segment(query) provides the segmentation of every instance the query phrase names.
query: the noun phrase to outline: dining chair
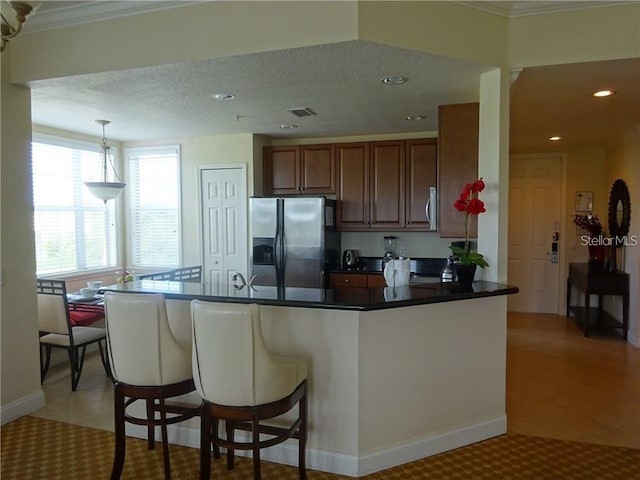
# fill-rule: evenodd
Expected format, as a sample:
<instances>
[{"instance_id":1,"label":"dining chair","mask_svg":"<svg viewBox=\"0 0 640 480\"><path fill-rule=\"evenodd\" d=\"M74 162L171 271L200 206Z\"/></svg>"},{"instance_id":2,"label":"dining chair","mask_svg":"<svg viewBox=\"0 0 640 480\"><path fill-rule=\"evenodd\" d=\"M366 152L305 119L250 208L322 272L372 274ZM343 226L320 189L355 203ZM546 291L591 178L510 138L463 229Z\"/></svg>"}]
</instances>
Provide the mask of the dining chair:
<instances>
[{"instance_id":1,"label":"dining chair","mask_svg":"<svg viewBox=\"0 0 640 480\"><path fill-rule=\"evenodd\" d=\"M157 272L145 274L140 274L138 277L139 280L143 280L147 279L150 280L162 280L167 281L173 279L173 271L164 271L162 272Z\"/></svg>"},{"instance_id":2,"label":"dining chair","mask_svg":"<svg viewBox=\"0 0 640 480\"><path fill-rule=\"evenodd\" d=\"M167 426L193 417L199 414L200 405L194 406L166 403L172 399L195 390L191 366L191 347L180 344L174 336L168 323L165 298L162 294L135 294L106 292L105 299L107 350L114 382L115 452L111 475L112 480L119 479L122 473L125 457L125 422L147 426L148 450L155 447L155 427L160 426L162 438L165 479L171 479L167 432ZM138 401L144 402L146 415L136 414L127 409Z\"/></svg>"},{"instance_id":3,"label":"dining chair","mask_svg":"<svg viewBox=\"0 0 640 480\"><path fill-rule=\"evenodd\" d=\"M146 279L153 280L176 281L181 282L192 282L197 283L201 282L202 274L202 265L197 265L199 266L182 267L171 270L159 272L138 275L138 279L142 280Z\"/></svg>"},{"instance_id":4,"label":"dining chair","mask_svg":"<svg viewBox=\"0 0 640 480\"><path fill-rule=\"evenodd\" d=\"M202 274L202 265L186 267L177 268L172 271L172 280L176 281L185 282L192 282L197 283L201 282Z\"/></svg>"},{"instance_id":5,"label":"dining chair","mask_svg":"<svg viewBox=\"0 0 640 480\"><path fill-rule=\"evenodd\" d=\"M37 279L38 319L40 350L41 382L43 383L50 365L52 348L67 350L70 362L72 392L76 390L83 368L86 350L87 346L97 342L105 372L110 375L109 367L103 345L106 335L105 328L77 325L73 324L68 302L65 280ZM44 359L42 353L43 347L45 351Z\"/></svg>"},{"instance_id":6,"label":"dining chair","mask_svg":"<svg viewBox=\"0 0 640 480\"><path fill-rule=\"evenodd\" d=\"M200 480L209 479L211 464L211 445L217 455L216 447L227 448L227 469L231 470L234 466L234 450L252 450L254 479L261 479L260 458L260 449L281 443L290 438L298 438L298 466L300 479L306 479L305 453L307 434L307 366L305 360L275 356L268 351L263 340L258 306L254 304L239 304L206 302L193 300L191 304L192 324L192 355L195 387L203 400L201 415L200 464ZM293 409L297 406L297 418L285 426L264 425L263 421L277 417ZM250 431L250 441L235 440L235 429ZM225 420L226 438L221 438L218 431L218 420Z\"/></svg>"}]
</instances>

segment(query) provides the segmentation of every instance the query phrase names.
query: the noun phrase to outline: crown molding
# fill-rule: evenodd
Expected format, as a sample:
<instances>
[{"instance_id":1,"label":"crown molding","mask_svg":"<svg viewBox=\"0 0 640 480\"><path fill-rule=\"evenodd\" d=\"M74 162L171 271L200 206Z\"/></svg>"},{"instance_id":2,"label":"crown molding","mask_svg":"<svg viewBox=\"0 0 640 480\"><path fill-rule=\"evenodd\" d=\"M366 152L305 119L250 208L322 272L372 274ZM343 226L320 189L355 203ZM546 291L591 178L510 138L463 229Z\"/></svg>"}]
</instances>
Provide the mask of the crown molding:
<instances>
[{"instance_id":1,"label":"crown molding","mask_svg":"<svg viewBox=\"0 0 640 480\"><path fill-rule=\"evenodd\" d=\"M609 7L621 5L638 4L638 1L596 1L588 0L574 1L539 0L535 1L458 1L457 3L483 11L488 13L500 15L506 17L515 17L551 13L566 12L587 9Z\"/></svg>"},{"instance_id":2,"label":"crown molding","mask_svg":"<svg viewBox=\"0 0 640 480\"><path fill-rule=\"evenodd\" d=\"M129 1L88 1L66 2L54 2L58 5L39 9L33 14L29 16L23 30L23 34L60 28L146 13L205 3L206 0L186 0L182 1L166 0L131 0Z\"/></svg>"}]
</instances>

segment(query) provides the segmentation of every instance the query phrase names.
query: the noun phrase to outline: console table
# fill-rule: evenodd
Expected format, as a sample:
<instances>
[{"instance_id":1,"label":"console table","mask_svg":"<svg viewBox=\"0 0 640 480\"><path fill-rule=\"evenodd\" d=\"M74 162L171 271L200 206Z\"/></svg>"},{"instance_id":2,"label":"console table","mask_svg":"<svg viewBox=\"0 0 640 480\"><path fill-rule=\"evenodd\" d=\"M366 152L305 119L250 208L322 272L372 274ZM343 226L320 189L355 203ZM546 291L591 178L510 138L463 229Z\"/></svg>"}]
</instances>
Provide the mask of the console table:
<instances>
[{"instance_id":1,"label":"console table","mask_svg":"<svg viewBox=\"0 0 640 480\"><path fill-rule=\"evenodd\" d=\"M588 338L590 331L590 319L592 310L590 306L590 296L594 294L598 295L597 326L603 327L605 321L614 328L622 328L622 339L627 339L629 320L629 274L622 272L610 272L590 270L588 263L570 263L567 281L566 306L566 316L570 317L570 311L574 312L578 325L583 328L584 336ZM602 302L603 295L613 295L622 296L623 304L623 315L622 324L603 311ZM570 304L572 285L585 292L585 305L583 309Z\"/></svg>"}]
</instances>

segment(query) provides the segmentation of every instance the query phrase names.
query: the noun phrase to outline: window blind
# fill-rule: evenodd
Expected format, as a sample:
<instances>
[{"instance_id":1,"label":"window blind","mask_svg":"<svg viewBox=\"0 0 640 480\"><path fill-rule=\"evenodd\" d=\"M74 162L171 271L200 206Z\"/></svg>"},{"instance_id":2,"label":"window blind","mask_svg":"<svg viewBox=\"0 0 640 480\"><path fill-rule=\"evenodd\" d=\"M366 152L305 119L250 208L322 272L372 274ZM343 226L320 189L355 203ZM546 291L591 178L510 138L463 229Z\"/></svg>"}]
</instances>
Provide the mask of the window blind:
<instances>
[{"instance_id":1,"label":"window blind","mask_svg":"<svg viewBox=\"0 0 640 480\"><path fill-rule=\"evenodd\" d=\"M98 179L100 170L100 156L98 146L90 144L46 136L35 136L32 145L32 172L37 275L47 275L113 267L117 264L115 207L113 202L104 203L90 194L83 182Z\"/></svg>"},{"instance_id":2,"label":"window blind","mask_svg":"<svg viewBox=\"0 0 640 480\"><path fill-rule=\"evenodd\" d=\"M132 260L133 266L143 266L168 267L179 266L181 261L180 174L180 152L178 146L155 147L128 149L126 153L128 169L128 180L130 200L130 221Z\"/></svg>"}]
</instances>

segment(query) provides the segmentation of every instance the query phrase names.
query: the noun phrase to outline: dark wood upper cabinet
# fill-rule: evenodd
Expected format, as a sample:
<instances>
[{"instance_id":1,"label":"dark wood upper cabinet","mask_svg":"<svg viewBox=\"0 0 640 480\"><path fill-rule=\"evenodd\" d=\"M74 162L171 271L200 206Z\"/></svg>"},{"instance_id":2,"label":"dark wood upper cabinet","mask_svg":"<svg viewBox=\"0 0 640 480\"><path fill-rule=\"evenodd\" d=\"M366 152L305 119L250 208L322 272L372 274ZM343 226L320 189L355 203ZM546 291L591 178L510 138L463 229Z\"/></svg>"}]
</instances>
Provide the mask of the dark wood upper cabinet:
<instances>
[{"instance_id":1,"label":"dark wood upper cabinet","mask_svg":"<svg viewBox=\"0 0 640 480\"><path fill-rule=\"evenodd\" d=\"M337 229L342 230L369 230L369 200L370 196L369 165L369 143L349 143L336 145L336 154L338 175L337 196Z\"/></svg>"},{"instance_id":2,"label":"dark wood upper cabinet","mask_svg":"<svg viewBox=\"0 0 640 480\"><path fill-rule=\"evenodd\" d=\"M301 146L301 166L300 170L301 178L301 193L305 194L336 193L336 175L335 144L323 144L321 145Z\"/></svg>"},{"instance_id":3,"label":"dark wood upper cabinet","mask_svg":"<svg viewBox=\"0 0 640 480\"><path fill-rule=\"evenodd\" d=\"M337 199L338 203L337 228L343 231L375 230L397 230L403 228L404 220L404 150L402 141L386 141L384 142L370 142L338 144L336 150L338 177Z\"/></svg>"},{"instance_id":4,"label":"dark wood upper cabinet","mask_svg":"<svg viewBox=\"0 0 640 480\"><path fill-rule=\"evenodd\" d=\"M429 198L430 187L437 187L437 138L406 140L405 176L406 180L405 221L405 229L426 231L432 229L427 219L426 209Z\"/></svg>"},{"instance_id":5,"label":"dark wood upper cabinet","mask_svg":"<svg viewBox=\"0 0 640 480\"><path fill-rule=\"evenodd\" d=\"M464 215L453 207L454 202L459 196L465 184L475 181L478 177L479 103L474 103L463 104L443 105L439 107L438 145L438 193L439 201L438 230L441 237L456 238L463 238L465 232ZM477 217L473 217L470 229L470 236L477 237Z\"/></svg>"},{"instance_id":6,"label":"dark wood upper cabinet","mask_svg":"<svg viewBox=\"0 0 640 480\"><path fill-rule=\"evenodd\" d=\"M266 195L331 194L336 193L335 144L324 144L320 145L282 146L264 147L264 190Z\"/></svg>"},{"instance_id":7,"label":"dark wood upper cabinet","mask_svg":"<svg viewBox=\"0 0 640 480\"><path fill-rule=\"evenodd\" d=\"M300 189L300 146L274 146L264 148L264 186L265 194L298 194Z\"/></svg>"},{"instance_id":8,"label":"dark wood upper cabinet","mask_svg":"<svg viewBox=\"0 0 640 480\"><path fill-rule=\"evenodd\" d=\"M404 141L384 141L380 142L371 142L370 160L371 165L370 227L379 230L398 230L404 227L405 210L404 147Z\"/></svg>"}]
</instances>

